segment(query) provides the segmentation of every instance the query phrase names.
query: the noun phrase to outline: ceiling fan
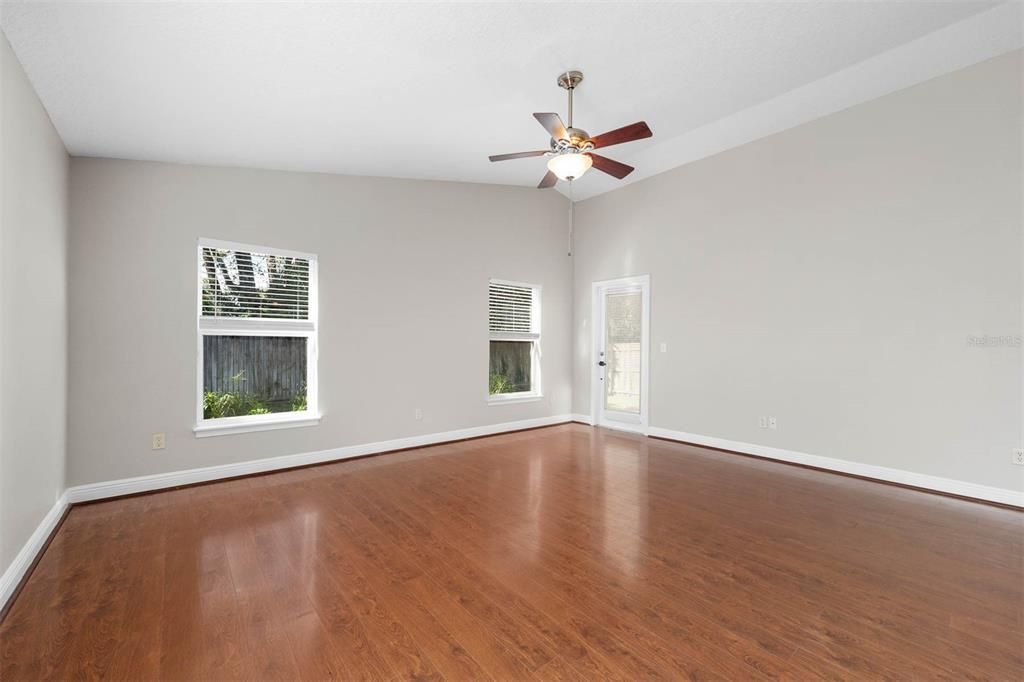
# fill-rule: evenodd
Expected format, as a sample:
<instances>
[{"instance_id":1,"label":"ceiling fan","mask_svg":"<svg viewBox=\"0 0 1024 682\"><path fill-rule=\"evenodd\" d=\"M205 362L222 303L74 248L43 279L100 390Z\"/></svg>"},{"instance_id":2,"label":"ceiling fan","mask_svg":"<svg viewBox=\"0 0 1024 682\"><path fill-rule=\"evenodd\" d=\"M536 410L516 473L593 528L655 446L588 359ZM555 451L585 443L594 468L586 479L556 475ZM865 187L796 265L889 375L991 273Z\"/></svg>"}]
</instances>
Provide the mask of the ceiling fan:
<instances>
[{"instance_id":1,"label":"ceiling fan","mask_svg":"<svg viewBox=\"0 0 1024 682\"><path fill-rule=\"evenodd\" d=\"M592 150L650 137L653 133L644 120L592 137L585 130L573 127L573 92L583 79L582 71L572 70L559 75L557 84L568 92L568 127L565 126L557 113L533 113L534 117L551 134L550 149L489 156L490 162L541 156L550 157L547 164L548 171L537 187L543 189L553 187L559 179L571 181L580 177L592 166L618 179L622 179L633 171L633 167L594 153Z\"/></svg>"}]
</instances>

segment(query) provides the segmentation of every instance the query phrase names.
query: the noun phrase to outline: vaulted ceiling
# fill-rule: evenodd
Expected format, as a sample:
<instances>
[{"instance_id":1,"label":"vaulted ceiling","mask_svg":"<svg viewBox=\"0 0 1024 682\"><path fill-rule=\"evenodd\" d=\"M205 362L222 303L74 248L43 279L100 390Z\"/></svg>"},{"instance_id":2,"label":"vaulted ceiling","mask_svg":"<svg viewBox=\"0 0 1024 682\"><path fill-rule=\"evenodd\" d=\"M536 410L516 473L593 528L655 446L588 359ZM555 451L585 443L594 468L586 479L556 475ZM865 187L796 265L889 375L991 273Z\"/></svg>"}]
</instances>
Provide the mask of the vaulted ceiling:
<instances>
[{"instance_id":1,"label":"vaulted ceiling","mask_svg":"<svg viewBox=\"0 0 1024 682\"><path fill-rule=\"evenodd\" d=\"M0 22L71 154L394 177L535 185L544 172L543 158L489 164L487 155L544 148L548 137L530 114L537 111L565 112L565 93L554 83L560 70L582 69L586 78L576 94L576 124L595 134L644 118L654 131L654 138L606 150L607 155L638 167L631 181L873 97L1020 44L1020 29L1005 28L1005 14L1020 9L983 2L663 3L149 3L3 2ZM622 184L593 170L575 184L576 199L606 191Z\"/></svg>"}]
</instances>

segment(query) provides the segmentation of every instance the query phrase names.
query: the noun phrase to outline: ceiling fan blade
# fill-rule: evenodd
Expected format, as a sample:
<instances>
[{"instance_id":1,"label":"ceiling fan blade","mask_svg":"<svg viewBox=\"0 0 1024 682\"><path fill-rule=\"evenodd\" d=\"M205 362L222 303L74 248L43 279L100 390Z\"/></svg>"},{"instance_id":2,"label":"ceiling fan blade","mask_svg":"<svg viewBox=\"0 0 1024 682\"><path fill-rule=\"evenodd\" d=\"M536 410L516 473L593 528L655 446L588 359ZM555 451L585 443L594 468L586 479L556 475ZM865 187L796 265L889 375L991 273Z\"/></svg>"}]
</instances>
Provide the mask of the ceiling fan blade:
<instances>
[{"instance_id":1,"label":"ceiling fan blade","mask_svg":"<svg viewBox=\"0 0 1024 682\"><path fill-rule=\"evenodd\" d=\"M549 133L553 139L557 140L562 139L570 139L567 131L561 119L557 113L534 113L533 115Z\"/></svg>"},{"instance_id":2,"label":"ceiling fan blade","mask_svg":"<svg viewBox=\"0 0 1024 682\"><path fill-rule=\"evenodd\" d=\"M538 185L537 188L540 189L545 189L553 187L557 183L558 177L554 173L549 170Z\"/></svg>"},{"instance_id":3,"label":"ceiling fan blade","mask_svg":"<svg viewBox=\"0 0 1024 682\"><path fill-rule=\"evenodd\" d=\"M489 160L492 162L515 159L541 156L548 153L548 150L541 150L539 151L534 151L514 153L495 155L489 156Z\"/></svg>"},{"instance_id":4,"label":"ceiling fan blade","mask_svg":"<svg viewBox=\"0 0 1024 682\"><path fill-rule=\"evenodd\" d=\"M651 137L653 134L646 122L642 121L607 132L592 138L593 148L600 148Z\"/></svg>"},{"instance_id":5,"label":"ceiling fan blade","mask_svg":"<svg viewBox=\"0 0 1024 682\"><path fill-rule=\"evenodd\" d=\"M618 179L622 179L635 170L633 167L611 159L592 153L587 154L593 159L593 167Z\"/></svg>"}]
</instances>

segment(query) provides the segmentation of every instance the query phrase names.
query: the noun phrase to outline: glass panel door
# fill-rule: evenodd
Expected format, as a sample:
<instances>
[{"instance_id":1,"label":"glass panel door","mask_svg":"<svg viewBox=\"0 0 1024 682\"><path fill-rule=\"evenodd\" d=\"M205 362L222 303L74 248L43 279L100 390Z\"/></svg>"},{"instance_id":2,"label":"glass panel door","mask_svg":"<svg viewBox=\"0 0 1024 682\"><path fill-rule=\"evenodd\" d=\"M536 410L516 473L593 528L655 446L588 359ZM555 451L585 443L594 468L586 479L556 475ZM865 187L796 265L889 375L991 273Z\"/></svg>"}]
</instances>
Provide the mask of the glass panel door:
<instances>
[{"instance_id":1,"label":"glass panel door","mask_svg":"<svg viewBox=\"0 0 1024 682\"><path fill-rule=\"evenodd\" d=\"M647 434L649 423L649 372L650 278L646 274L616 279L593 282L593 368L590 403L595 425L643 434Z\"/></svg>"},{"instance_id":2,"label":"glass panel door","mask_svg":"<svg viewBox=\"0 0 1024 682\"><path fill-rule=\"evenodd\" d=\"M636 415L640 415L641 409L642 354L642 318L643 310L642 291L637 289L623 292L609 292L605 297L605 355L604 406L605 410Z\"/></svg>"}]
</instances>

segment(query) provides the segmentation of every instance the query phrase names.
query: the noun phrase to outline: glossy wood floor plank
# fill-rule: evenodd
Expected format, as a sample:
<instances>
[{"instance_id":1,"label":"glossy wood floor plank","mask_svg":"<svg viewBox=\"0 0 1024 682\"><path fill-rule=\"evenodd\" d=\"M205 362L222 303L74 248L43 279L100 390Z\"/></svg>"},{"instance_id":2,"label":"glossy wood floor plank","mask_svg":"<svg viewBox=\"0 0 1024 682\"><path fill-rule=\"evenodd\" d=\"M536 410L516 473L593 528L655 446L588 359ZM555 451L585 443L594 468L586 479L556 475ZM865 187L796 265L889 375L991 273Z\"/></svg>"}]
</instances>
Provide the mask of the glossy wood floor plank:
<instances>
[{"instance_id":1,"label":"glossy wood floor plank","mask_svg":"<svg viewBox=\"0 0 1024 682\"><path fill-rule=\"evenodd\" d=\"M0 627L0 680L81 679L167 680L420 679L571 680L661 678L724 679L1023 679L1024 670L1024 513L829 474L577 425L565 425L101 503L73 508Z\"/></svg>"},{"instance_id":2,"label":"glossy wood floor plank","mask_svg":"<svg viewBox=\"0 0 1024 682\"><path fill-rule=\"evenodd\" d=\"M550 612L561 614L561 625L596 652L602 652L607 659L613 659L626 679L662 674L676 675L680 674L695 675L700 671L691 662L683 663L662 643L651 637L649 632L617 614L615 618L608 618L609 613L604 611L608 598L602 591L577 590L571 582L562 598L552 599L551 595L535 596L530 587L519 584L515 593L505 589L481 570L477 570L470 558L433 535L430 541L422 546L429 548L437 547L441 556L455 559L470 582L480 587L487 595L526 613L526 620L536 622L530 615L531 607L526 601L545 605ZM432 519L430 526L445 525L445 518L454 521L459 514L448 505L441 517ZM408 526L419 527L422 533L430 533L429 529L398 509L392 509L392 515L403 516ZM470 531L457 528L450 535L462 538L462 545L468 544ZM572 603L585 606L585 612L565 604L558 611L551 608L566 598ZM392 489L383 491L373 499L380 500L390 499L395 495ZM534 626L536 630L559 632L559 627ZM430 516L432 511L420 507L421 516ZM499 561L490 564L498 570L503 562ZM564 642L559 642L561 651L567 650ZM600 623L613 623L619 625L606 627ZM514 549L505 556L516 556ZM673 642L677 649L681 642ZM394 536L402 531L392 531Z\"/></svg>"}]
</instances>

